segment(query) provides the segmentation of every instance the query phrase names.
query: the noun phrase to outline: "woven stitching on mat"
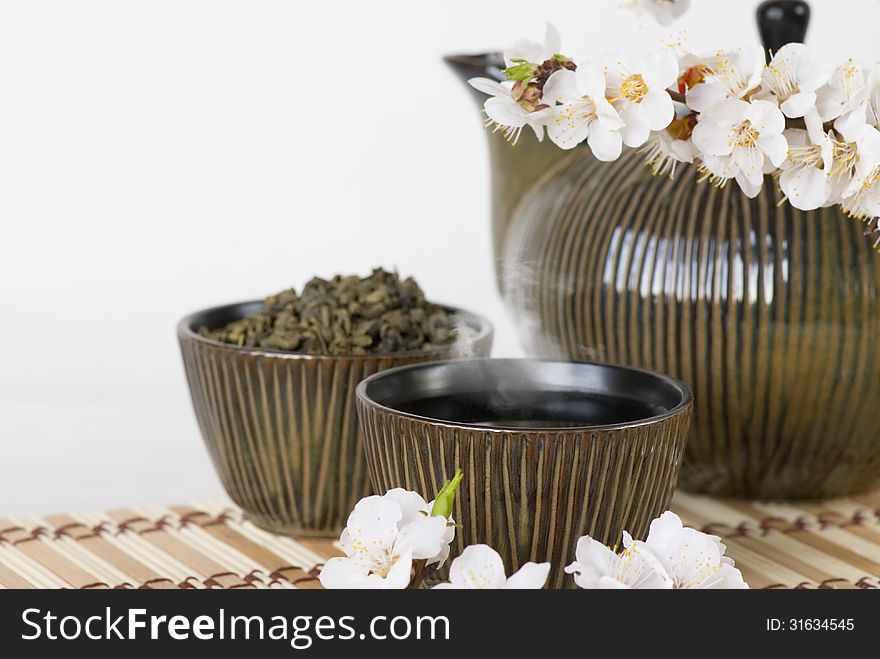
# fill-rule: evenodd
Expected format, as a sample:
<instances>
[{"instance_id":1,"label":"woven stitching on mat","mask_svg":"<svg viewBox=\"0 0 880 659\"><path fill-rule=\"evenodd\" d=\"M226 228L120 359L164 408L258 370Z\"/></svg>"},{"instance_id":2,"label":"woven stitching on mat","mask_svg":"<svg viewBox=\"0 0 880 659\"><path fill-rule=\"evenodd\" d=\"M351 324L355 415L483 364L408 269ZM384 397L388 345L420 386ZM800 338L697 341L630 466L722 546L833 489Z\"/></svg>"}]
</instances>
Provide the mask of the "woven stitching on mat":
<instances>
[{"instance_id":1,"label":"woven stitching on mat","mask_svg":"<svg viewBox=\"0 0 880 659\"><path fill-rule=\"evenodd\" d=\"M35 525L0 522L0 587L5 573L44 587L115 588L317 588L320 565L336 552L329 542L316 543L275 536L253 526L240 510L225 503L211 503L196 507L137 509L102 514L58 516L74 520L56 526L40 518ZM738 542L774 542L773 538L786 536L806 543L841 529L880 529L880 507L851 501L838 502L845 511L820 509L812 513L794 505L727 503L699 496L681 494L677 496L686 524L689 510L703 514L702 520L722 518L726 521L693 524L705 532L721 536L731 543L731 551L735 556ZM848 579L838 577L799 579L793 569L787 583L762 582L764 588L853 588L880 589L880 574L857 575L857 567L849 566ZM103 565L105 574L125 572L125 561L148 564L153 574L149 579L88 579L90 566ZM750 562L738 557L738 563L746 570Z\"/></svg>"},{"instance_id":2,"label":"woven stitching on mat","mask_svg":"<svg viewBox=\"0 0 880 659\"><path fill-rule=\"evenodd\" d=\"M95 539L103 539L112 543L126 537L159 534L172 538L184 548L209 557L213 539L214 549L229 550L222 540L213 535L202 538L198 546L180 537L178 532L192 526L203 530L213 526L222 526L234 533L245 531L249 541L258 541L264 536L274 544L285 543L292 547L300 544L295 540L273 536L258 529L249 523L238 508L225 508L214 514L196 508L182 515L167 512L157 517L134 515L116 521L103 514L94 526L80 521L54 526L45 523L35 526L7 525L0 522L0 550L8 548L14 551L18 563L34 570L42 568L65 580L64 566L75 565L87 570L79 558L83 551L88 552L85 562L101 559L82 543ZM308 565L281 564L271 570L258 568L243 572L226 570L201 576L187 575L175 579L162 576L139 582L132 580L113 582L102 580L76 585L83 589L106 588L123 589L140 588L145 589L166 588L187 589L210 588L235 589L239 588L316 587L320 567L325 557L318 556L322 560ZM50 553L48 557L41 547L38 552L29 552L27 544L49 545ZM180 558L151 545L157 555L176 561ZM39 559L45 556L55 564L45 565ZM76 556L69 550L71 541L77 546ZM140 562L141 556L126 554L133 560ZM5 555L0 552L0 567Z\"/></svg>"},{"instance_id":3,"label":"woven stitching on mat","mask_svg":"<svg viewBox=\"0 0 880 659\"><path fill-rule=\"evenodd\" d=\"M765 536L770 533L775 532L788 534L800 531L820 531L830 528L843 528L876 525L880 525L880 509L874 510L856 510L852 515L846 515L839 512L829 511L816 514L802 514L792 519L774 516L768 516L753 520L744 520L733 526L723 523L711 523L703 525L700 531L728 538L753 535Z\"/></svg>"}]
</instances>

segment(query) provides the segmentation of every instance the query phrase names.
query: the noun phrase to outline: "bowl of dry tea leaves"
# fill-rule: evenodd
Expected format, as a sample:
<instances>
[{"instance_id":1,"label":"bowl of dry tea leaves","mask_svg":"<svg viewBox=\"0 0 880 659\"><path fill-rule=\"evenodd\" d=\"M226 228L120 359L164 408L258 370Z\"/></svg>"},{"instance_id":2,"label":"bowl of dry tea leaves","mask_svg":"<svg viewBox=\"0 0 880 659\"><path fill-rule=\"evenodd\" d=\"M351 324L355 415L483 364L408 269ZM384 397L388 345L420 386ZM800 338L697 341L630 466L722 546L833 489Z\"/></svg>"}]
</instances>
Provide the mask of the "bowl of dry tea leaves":
<instances>
[{"instance_id":1,"label":"bowl of dry tea leaves","mask_svg":"<svg viewBox=\"0 0 880 659\"><path fill-rule=\"evenodd\" d=\"M489 356L493 332L490 322L475 314L430 302L415 281L378 268L367 277L347 276L311 279L299 293L291 288L268 298L216 307L191 314L178 324L178 335L194 410L209 453L228 494L258 526L276 533L336 537L355 503L372 490L360 439L354 399L356 386L364 377L388 368L415 363Z\"/></svg>"}]
</instances>

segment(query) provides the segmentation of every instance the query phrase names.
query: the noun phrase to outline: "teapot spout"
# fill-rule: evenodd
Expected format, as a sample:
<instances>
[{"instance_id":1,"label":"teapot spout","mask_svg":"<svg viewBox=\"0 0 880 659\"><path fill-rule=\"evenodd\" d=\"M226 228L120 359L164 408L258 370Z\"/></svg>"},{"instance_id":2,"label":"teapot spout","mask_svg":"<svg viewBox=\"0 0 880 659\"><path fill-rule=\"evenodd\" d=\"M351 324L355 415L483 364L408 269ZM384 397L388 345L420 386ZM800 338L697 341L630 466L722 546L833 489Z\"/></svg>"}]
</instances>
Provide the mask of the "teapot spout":
<instances>
[{"instance_id":1,"label":"teapot spout","mask_svg":"<svg viewBox=\"0 0 880 659\"><path fill-rule=\"evenodd\" d=\"M467 84L468 80L475 77L485 77L502 82L505 78L503 73L504 63L501 53L493 52L473 54L453 54L444 56L443 60L456 75L474 94L475 98L482 98L482 95Z\"/></svg>"},{"instance_id":2,"label":"teapot spout","mask_svg":"<svg viewBox=\"0 0 880 659\"><path fill-rule=\"evenodd\" d=\"M530 129L523 130L515 145L508 143L501 131L494 131L486 130L489 148L491 171L490 177L492 236L496 277L501 287L501 255L508 228L514 212L521 198L544 173L569 153L558 148L546 139L539 141ZM475 77L484 77L499 81L505 80L503 56L499 53L489 53L448 55L443 58L445 62L465 85L478 106L482 108L486 96L469 85L466 81Z\"/></svg>"}]
</instances>

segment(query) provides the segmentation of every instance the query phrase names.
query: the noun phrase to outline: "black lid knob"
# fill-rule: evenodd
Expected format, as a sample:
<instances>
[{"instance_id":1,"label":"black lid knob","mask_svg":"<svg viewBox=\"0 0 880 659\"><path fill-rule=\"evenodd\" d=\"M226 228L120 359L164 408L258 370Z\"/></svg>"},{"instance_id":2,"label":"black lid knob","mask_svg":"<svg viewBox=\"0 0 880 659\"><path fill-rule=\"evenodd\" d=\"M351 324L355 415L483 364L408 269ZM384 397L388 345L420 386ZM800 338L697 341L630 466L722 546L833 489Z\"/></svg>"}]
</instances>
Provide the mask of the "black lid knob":
<instances>
[{"instance_id":1,"label":"black lid knob","mask_svg":"<svg viewBox=\"0 0 880 659\"><path fill-rule=\"evenodd\" d=\"M794 42L803 43L806 35L810 17L810 8L806 2L799 0L767 0L759 5L757 12L757 21L761 37L765 50L775 52L786 44Z\"/></svg>"}]
</instances>

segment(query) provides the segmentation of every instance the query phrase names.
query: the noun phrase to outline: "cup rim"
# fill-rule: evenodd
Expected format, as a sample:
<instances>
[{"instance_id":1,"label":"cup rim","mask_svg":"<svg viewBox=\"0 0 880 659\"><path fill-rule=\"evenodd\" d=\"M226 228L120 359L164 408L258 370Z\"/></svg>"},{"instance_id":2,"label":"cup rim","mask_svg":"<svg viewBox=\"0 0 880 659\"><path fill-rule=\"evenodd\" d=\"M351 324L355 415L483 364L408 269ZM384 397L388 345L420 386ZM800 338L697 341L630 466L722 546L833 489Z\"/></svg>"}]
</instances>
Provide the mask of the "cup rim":
<instances>
[{"instance_id":1,"label":"cup rim","mask_svg":"<svg viewBox=\"0 0 880 659\"><path fill-rule=\"evenodd\" d=\"M393 359L404 359L422 357L448 357L455 354L456 346L472 346L493 337L494 329L490 321L483 316L461 308L442 304L437 305L449 312L459 316L475 330L475 334L461 343L457 342L427 350L411 350L385 353L349 354L312 354L291 352L273 348L240 346L201 336L194 328L204 316L248 305L258 305L264 303L260 298L219 305L198 310L188 314L177 323L177 334L179 339L189 339L219 349L223 349L239 353L270 358L321 361L343 359L366 361L379 361Z\"/></svg>"},{"instance_id":2,"label":"cup rim","mask_svg":"<svg viewBox=\"0 0 880 659\"><path fill-rule=\"evenodd\" d=\"M693 406L694 396L692 388L683 381L663 373L649 369L618 364L587 361L572 361L532 358L490 358L464 360L470 362L538 362L550 364L579 364L648 375L674 387L681 393L681 400L673 407L659 414L636 420L604 424L557 427L532 427L526 428L504 427L496 427L429 417L399 410L382 404L367 395L366 389L373 381L386 377L392 377L403 371L425 368L437 367L456 360L440 361L404 365L384 370L367 377L360 382L355 391L356 399L359 403L395 416L411 419L434 426L448 427L499 434L535 435L551 433L566 434L620 430L654 425L687 412Z\"/></svg>"}]
</instances>

